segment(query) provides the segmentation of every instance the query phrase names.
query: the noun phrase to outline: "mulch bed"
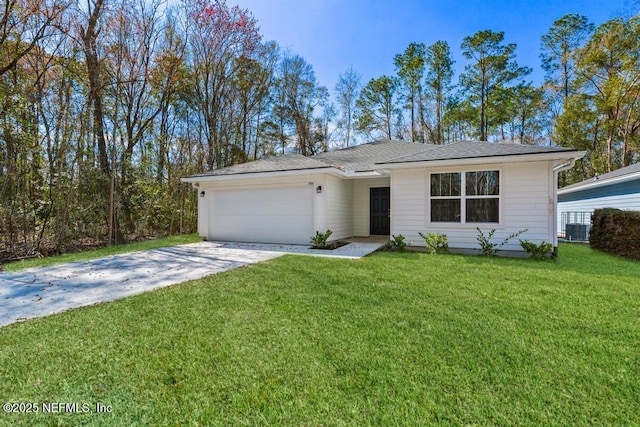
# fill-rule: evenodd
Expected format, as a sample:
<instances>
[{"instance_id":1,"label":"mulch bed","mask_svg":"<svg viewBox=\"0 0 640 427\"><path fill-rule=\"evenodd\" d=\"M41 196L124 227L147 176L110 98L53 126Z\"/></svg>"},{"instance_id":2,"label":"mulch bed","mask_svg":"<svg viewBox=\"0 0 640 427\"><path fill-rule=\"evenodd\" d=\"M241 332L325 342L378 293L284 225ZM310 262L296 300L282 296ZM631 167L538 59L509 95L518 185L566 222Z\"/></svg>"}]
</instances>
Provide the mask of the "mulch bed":
<instances>
[{"instance_id":1,"label":"mulch bed","mask_svg":"<svg viewBox=\"0 0 640 427\"><path fill-rule=\"evenodd\" d=\"M323 247L319 247L313 246L309 247L312 249L321 250L333 250L339 248L348 244L350 242L340 241L336 241L338 242L334 242L330 243Z\"/></svg>"}]
</instances>

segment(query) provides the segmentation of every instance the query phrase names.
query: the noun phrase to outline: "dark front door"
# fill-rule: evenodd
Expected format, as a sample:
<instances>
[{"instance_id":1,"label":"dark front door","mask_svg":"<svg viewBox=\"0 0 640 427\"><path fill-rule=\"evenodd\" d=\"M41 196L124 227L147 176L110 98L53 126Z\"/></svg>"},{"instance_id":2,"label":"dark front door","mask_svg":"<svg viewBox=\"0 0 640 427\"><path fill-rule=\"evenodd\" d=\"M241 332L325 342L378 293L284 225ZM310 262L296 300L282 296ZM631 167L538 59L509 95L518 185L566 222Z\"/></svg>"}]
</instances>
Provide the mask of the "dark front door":
<instances>
[{"instance_id":1,"label":"dark front door","mask_svg":"<svg viewBox=\"0 0 640 427\"><path fill-rule=\"evenodd\" d=\"M379 188L370 188L370 235L390 235L390 187L381 187Z\"/></svg>"}]
</instances>

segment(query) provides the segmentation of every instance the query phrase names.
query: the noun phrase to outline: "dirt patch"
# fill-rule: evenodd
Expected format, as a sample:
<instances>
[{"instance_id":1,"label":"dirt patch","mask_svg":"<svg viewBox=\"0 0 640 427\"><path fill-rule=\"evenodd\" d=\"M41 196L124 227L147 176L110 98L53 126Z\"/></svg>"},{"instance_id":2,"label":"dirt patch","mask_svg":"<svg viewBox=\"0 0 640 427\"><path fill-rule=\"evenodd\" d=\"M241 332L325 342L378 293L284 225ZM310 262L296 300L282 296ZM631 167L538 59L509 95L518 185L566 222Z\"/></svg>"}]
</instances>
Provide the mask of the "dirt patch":
<instances>
[{"instance_id":1,"label":"dirt patch","mask_svg":"<svg viewBox=\"0 0 640 427\"><path fill-rule=\"evenodd\" d=\"M85 237L76 239L63 244L55 242L46 238L39 241L11 245L0 243L0 263L6 263L33 258L40 258L58 255L68 253L74 253L88 251L102 248L107 246L107 242L104 239L90 238ZM125 244L157 239L153 236L131 236L116 243L119 244Z\"/></svg>"}]
</instances>

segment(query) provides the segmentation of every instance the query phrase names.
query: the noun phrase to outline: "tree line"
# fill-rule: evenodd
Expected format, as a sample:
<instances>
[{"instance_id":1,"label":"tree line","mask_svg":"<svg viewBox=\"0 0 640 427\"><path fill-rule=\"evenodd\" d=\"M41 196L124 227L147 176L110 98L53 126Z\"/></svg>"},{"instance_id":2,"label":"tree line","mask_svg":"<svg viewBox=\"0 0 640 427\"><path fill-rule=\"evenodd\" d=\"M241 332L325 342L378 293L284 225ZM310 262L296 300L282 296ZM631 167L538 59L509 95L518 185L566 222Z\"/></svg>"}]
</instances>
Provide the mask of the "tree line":
<instances>
[{"instance_id":1,"label":"tree line","mask_svg":"<svg viewBox=\"0 0 640 427\"><path fill-rule=\"evenodd\" d=\"M516 44L506 43L504 33L485 30L464 38L460 48L468 63L455 84L451 48L445 40L433 44L413 43L392 59L397 74L375 78L364 84L358 71L350 67L341 74L332 92L317 82L312 66L302 57L262 38L252 12L219 0L185 0L171 7L159 0L4 0L0 13L0 260L68 251L80 246L117 243L136 238L194 231L196 226L196 193L178 179L188 175L287 152L308 155L377 138L384 138L440 144L466 139L564 145L587 149L590 155L566 181L574 181L595 171L604 172L637 161L640 120L637 107L640 83L638 17L614 19L596 28L584 17L570 14L558 20L542 39L542 62L547 82L538 88L525 80L531 69L516 64Z\"/></svg>"},{"instance_id":2,"label":"tree line","mask_svg":"<svg viewBox=\"0 0 640 427\"><path fill-rule=\"evenodd\" d=\"M544 84L537 86L526 80L532 69L516 62L516 45L505 41L505 33L486 30L464 38L460 48L466 63L457 83L453 82L453 57L447 41L440 41L428 46L422 43L410 43L406 50L392 58L397 74L371 79L354 100L355 128L366 135L440 144L466 139L526 144L566 146L587 150L588 154L575 169L562 175L562 184L568 184L640 161L640 15L615 18L596 27L584 15L568 14L555 21L549 31L541 37L541 65L546 74ZM341 76L340 84L349 79L350 73Z\"/></svg>"}]
</instances>

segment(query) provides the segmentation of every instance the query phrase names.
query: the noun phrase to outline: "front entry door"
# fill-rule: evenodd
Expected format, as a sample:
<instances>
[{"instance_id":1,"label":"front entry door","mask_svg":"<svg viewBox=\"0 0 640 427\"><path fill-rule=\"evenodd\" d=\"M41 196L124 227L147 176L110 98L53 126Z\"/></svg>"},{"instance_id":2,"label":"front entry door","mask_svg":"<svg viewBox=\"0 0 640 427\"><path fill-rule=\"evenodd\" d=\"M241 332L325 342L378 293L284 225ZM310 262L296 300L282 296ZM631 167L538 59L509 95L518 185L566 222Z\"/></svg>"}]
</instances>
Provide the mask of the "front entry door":
<instances>
[{"instance_id":1,"label":"front entry door","mask_svg":"<svg viewBox=\"0 0 640 427\"><path fill-rule=\"evenodd\" d=\"M384 235L388 236L390 233L390 187L380 187L378 188L370 188L370 235Z\"/></svg>"}]
</instances>

